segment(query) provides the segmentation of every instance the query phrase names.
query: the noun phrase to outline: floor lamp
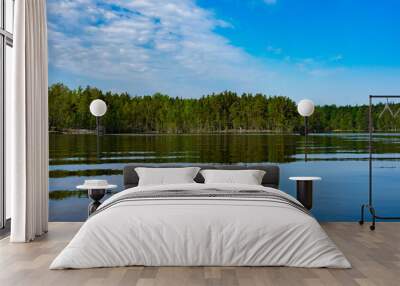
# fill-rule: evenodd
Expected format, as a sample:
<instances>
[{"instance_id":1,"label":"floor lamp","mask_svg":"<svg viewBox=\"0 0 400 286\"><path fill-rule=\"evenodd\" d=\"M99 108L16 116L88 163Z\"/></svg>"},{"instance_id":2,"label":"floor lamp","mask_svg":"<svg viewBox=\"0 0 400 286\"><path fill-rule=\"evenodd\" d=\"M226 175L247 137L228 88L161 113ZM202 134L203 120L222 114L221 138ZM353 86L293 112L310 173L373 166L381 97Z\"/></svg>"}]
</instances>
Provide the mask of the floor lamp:
<instances>
[{"instance_id":1,"label":"floor lamp","mask_svg":"<svg viewBox=\"0 0 400 286\"><path fill-rule=\"evenodd\" d=\"M305 153L305 161L307 161L307 145L308 125L308 117L310 117L314 112L315 107L313 101L312 101L308 99L304 99L299 102L297 108L299 113L303 118L304 116L304 127L305 145L304 149Z\"/></svg>"},{"instance_id":2,"label":"floor lamp","mask_svg":"<svg viewBox=\"0 0 400 286\"><path fill-rule=\"evenodd\" d=\"M97 146L96 144L97 150L97 157L99 157L99 146L100 126L100 117L101 117L105 114L107 110L107 106L105 102L103 100L99 99L96 99L92 101L90 105L90 111L92 115L96 117L96 124Z\"/></svg>"}]
</instances>

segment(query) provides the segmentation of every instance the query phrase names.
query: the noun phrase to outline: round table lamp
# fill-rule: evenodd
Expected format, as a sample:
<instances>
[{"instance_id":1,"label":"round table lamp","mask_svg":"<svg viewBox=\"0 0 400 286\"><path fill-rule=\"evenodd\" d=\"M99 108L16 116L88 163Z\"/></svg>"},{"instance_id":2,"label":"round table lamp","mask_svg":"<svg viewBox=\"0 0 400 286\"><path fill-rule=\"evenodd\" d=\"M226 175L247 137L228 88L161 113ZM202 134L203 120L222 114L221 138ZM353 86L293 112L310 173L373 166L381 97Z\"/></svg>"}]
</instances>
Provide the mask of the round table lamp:
<instances>
[{"instance_id":1,"label":"round table lamp","mask_svg":"<svg viewBox=\"0 0 400 286\"><path fill-rule=\"evenodd\" d=\"M314 111L315 107L314 108L314 104L311 100L305 99L304 99L299 102L297 107L298 109L299 114L304 117L308 117L312 115Z\"/></svg>"},{"instance_id":2,"label":"round table lamp","mask_svg":"<svg viewBox=\"0 0 400 286\"><path fill-rule=\"evenodd\" d=\"M308 127L307 129L308 122L307 118L313 114L314 112L315 107L313 101L312 101L308 99L302 99L298 104L297 108L300 115L304 117L304 125L305 145L305 151L304 149L305 157L305 161L307 161L307 139Z\"/></svg>"},{"instance_id":3,"label":"round table lamp","mask_svg":"<svg viewBox=\"0 0 400 286\"><path fill-rule=\"evenodd\" d=\"M106 112L107 110L107 106L105 102L103 100L99 99L96 99L92 101L90 105L90 111L94 116L99 117L103 116Z\"/></svg>"},{"instance_id":4,"label":"round table lamp","mask_svg":"<svg viewBox=\"0 0 400 286\"><path fill-rule=\"evenodd\" d=\"M105 114L107 110L107 106L105 102L103 100L99 99L96 99L92 101L89 108L90 108L90 112L96 117L96 131L97 135L100 135L99 120L99 118Z\"/></svg>"}]
</instances>

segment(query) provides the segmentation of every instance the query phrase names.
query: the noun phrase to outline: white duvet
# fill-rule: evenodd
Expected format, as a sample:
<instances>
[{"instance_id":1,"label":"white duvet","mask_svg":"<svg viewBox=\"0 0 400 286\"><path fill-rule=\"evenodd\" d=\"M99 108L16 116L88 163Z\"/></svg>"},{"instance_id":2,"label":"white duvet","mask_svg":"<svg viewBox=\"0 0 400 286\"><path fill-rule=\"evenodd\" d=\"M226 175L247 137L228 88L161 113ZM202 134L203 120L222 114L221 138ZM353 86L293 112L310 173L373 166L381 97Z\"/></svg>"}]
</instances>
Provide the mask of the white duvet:
<instances>
[{"instance_id":1,"label":"white duvet","mask_svg":"<svg viewBox=\"0 0 400 286\"><path fill-rule=\"evenodd\" d=\"M192 198L181 200L175 198L167 199L163 198L137 201L127 201L116 204L89 218L68 245L51 264L50 269L108 267L135 265L156 266L280 266L350 268L350 264L314 218L289 205L253 199L211 198ZM248 189L266 190L283 194L295 201L292 197L276 189L254 186L226 184L179 184L181 185L148 186L128 189L113 196L103 203L100 208L127 193L151 190L200 190L206 187L231 190Z\"/></svg>"}]
</instances>

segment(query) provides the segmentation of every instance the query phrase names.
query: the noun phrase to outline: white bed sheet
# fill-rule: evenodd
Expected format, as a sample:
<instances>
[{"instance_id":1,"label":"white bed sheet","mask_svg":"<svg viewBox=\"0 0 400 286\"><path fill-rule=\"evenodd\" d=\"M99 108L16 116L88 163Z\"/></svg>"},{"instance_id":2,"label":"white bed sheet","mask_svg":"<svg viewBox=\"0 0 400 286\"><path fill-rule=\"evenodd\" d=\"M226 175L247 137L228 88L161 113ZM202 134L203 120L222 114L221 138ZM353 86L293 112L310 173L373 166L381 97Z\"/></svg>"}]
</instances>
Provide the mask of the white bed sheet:
<instances>
[{"instance_id":1,"label":"white bed sheet","mask_svg":"<svg viewBox=\"0 0 400 286\"><path fill-rule=\"evenodd\" d=\"M170 199L157 199L123 202L110 207L88 219L68 245L51 264L50 269L108 267L135 265L156 266L280 266L350 268L350 263L332 241L314 218L288 205L254 199L210 198L192 198L184 200ZM231 190L250 189L266 190L282 194L295 201L292 197L278 190L261 186L230 184L193 184L135 187L119 193L105 201L100 208L127 193L150 190L194 190L208 188L214 188Z\"/></svg>"}]
</instances>

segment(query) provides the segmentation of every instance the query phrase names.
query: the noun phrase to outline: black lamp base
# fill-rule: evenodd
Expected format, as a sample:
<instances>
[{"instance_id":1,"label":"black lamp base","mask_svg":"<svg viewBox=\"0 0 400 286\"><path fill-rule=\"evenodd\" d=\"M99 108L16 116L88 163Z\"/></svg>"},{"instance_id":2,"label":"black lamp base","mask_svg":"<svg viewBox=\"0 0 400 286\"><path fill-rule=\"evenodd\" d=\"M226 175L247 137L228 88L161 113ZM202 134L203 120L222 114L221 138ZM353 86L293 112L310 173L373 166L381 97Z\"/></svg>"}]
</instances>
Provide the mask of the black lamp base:
<instances>
[{"instance_id":1,"label":"black lamp base","mask_svg":"<svg viewBox=\"0 0 400 286\"><path fill-rule=\"evenodd\" d=\"M93 212L95 212L97 209L101 204L100 200L103 198L106 192L106 190L104 189L89 189L88 192L89 197L93 200L89 205L88 208L88 213L89 217Z\"/></svg>"}]
</instances>

